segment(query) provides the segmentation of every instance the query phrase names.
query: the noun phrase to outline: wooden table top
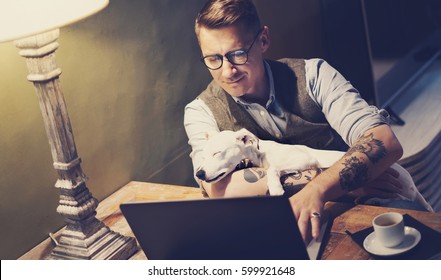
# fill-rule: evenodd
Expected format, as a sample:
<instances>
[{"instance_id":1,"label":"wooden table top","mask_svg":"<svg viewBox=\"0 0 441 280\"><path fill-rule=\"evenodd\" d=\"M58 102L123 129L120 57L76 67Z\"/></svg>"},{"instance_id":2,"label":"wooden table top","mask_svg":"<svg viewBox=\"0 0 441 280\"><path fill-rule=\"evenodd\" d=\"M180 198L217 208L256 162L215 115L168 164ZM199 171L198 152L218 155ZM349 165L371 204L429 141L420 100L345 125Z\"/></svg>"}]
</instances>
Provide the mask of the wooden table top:
<instances>
[{"instance_id":1,"label":"wooden table top","mask_svg":"<svg viewBox=\"0 0 441 280\"><path fill-rule=\"evenodd\" d=\"M391 211L409 215L413 218L435 230L441 233L441 213L432 213L412 210L391 208L362 205L352 205L340 203L328 202L325 207L335 218L333 219L330 237L322 255L322 259L343 260L354 260L375 259L371 255L353 241L346 231L353 233L366 229L372 226L372 221L374 217L382 213Z\"/></svg>"},{"instance_id":2,"label":"wooden table top","mask_svg":"<svg viewBox=\"0 0 441 280\"><path fill-rule=\"evenodd\" d=\"M334 217L330 234L329 239L323 252L322 259L344 260L357 259L371 259L372 257L352 240L346 231L353 233L370 227L372 219L378 214L389 211L393 211L411 215L415 219L441 233L441 213L430 213L418 211L359 205L352 205L341 203L330 202L325 205L325 209ZM187 187L152 183L132 181L118 190L100 203L97 209L97 218L101 220L112 230L126 236L134 236L118 206L123 202L136 201L184 200L193 199L202 199L203 197L199 189L191 187ZM52 240L48 238L42 242L18 259L38 260L46 258L54 247ZM130 259L146 259L145 254L140 250ZM53 235L54 239L58 237L61 231Z\"/></svg>"}]
</instances>

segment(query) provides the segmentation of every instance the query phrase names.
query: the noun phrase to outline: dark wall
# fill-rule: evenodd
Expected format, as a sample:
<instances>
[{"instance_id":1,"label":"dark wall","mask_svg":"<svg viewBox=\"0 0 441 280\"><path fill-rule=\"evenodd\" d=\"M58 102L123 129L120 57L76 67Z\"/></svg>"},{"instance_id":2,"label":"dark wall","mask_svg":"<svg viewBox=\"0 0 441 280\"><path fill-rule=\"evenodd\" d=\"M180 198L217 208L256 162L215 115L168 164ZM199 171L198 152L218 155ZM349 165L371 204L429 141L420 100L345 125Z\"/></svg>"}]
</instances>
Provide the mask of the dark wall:
<instances>
[{"instance_id":1,"label":"dark wall","mask_svg":"<svg viewBox=\"0 0 441 280\"><path fill-rule=\"evenodd\" d=\"M273 59L285 57L320 58L325 59L355 86L369 103L374 103L374 87L365 27L361 0L298 0L278 1L276 5L268 6L268 1L260 0L254 0L261 16L262 24L270 26L271 46L266 56Z\"/></svg>"}]
</instances>

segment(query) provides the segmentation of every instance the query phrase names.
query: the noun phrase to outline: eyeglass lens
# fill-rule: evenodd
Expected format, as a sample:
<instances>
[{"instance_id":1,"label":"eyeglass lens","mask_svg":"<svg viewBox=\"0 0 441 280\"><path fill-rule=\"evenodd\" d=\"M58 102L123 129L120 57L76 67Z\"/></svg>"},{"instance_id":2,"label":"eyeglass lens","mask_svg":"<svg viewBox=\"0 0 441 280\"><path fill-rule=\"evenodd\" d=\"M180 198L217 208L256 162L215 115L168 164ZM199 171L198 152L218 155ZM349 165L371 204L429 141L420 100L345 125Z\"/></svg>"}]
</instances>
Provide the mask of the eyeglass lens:
<instances>
[{"instance_id":1,"label":"eyeglass lens","mask_svg":"<svg viewBox=\"0 0 441 280\"><path fill-rule=\"evenodd\" d=\"M252 43L248 49L246 50L239 50L228 52L223 56L219 54L206 56L201 59L203 61L207 68L214 70L221 68L223 64L223 60L224 56L225 56L230 63L234 65L241 65L245 64L248 60L248 54L262 30L261 28L257 34L256 34L254 39Z\"/></svg>"}]
</instances>

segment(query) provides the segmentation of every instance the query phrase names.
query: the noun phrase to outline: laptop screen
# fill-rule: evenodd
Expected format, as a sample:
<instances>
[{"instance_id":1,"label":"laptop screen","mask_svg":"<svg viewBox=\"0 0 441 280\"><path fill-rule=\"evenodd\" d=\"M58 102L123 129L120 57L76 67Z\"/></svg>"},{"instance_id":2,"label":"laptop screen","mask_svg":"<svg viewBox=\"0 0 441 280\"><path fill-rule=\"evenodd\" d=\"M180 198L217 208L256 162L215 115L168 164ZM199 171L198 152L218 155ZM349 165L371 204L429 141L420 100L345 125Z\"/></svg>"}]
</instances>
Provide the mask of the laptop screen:
<instances>
[{"instance_id":1,"label":"laptop screen","mask_svg":"<svg viewBox=\"0 0 441 280\"><path fill-rule=\"evenodd\" d=\"M248 260L295 259L310 259L287 197L275 196L263 196L261 197L231 198L155 202L137 202L120 204L120 208L148 259L163 260L171 259L176 260L184 259L199 260L237 260L244 259Z\"/></svg>"}]
</instances>

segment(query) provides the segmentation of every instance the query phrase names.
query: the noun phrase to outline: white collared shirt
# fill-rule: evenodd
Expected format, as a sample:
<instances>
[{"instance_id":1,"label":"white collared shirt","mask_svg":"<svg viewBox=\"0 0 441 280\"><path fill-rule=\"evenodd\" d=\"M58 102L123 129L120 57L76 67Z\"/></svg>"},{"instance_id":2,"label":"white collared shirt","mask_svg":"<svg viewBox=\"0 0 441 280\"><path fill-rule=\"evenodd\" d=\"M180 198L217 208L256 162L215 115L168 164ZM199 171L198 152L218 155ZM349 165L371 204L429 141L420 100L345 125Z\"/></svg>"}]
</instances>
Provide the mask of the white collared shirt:
<instances>
[{"instance_id":1,"label":"white collared shirt","mask_svg":"<svg viewBox=\"0 0 441 280\"><path fill-rule=\"evenodd\" d=\"M265 68L269 82L270 87L270 91L269 98L267 102L265 107L257 103L249 103L245 101L240 98L232 96L233 99L245 109L262 128L272 135L273 135L280 139L286 130L287 121L283 111L281 107L275 97L275 92L272 72L269 64L265 61Z\"/></svg>"}]
</instances>

